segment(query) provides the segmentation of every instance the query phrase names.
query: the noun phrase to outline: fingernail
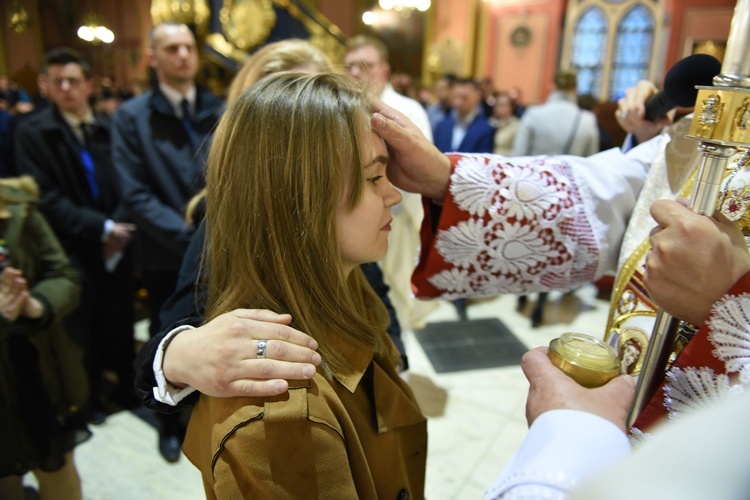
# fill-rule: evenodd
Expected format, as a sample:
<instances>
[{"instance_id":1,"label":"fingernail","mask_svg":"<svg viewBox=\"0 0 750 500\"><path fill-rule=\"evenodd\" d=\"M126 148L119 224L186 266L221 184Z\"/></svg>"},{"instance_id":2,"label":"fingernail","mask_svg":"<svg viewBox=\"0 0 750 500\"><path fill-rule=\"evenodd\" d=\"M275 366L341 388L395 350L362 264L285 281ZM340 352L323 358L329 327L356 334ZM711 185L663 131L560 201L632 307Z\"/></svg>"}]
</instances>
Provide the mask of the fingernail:
<instances>
[{"instance_id":1,"label":"fingernail","mask_svg":"<svg viewBox=\"0 0 750 500\"><path fill-rule=\"evenodd\" d=\"M318 365L321 363L322 359L320 355L316 352L314 352L312 358L312 363L316 365Z\"/></svg>"},{"instance_id":2,"label":"fingernail","mask_svg":"<svg viewBox=\"0 0 750 500\"><path fill-rule=\"evenodd\" d=\"M376 112L372 114L371 121L371 125L374 127L380 128L384 126L385 124L385 120L383 116L379 113Z\"/></svg>"},{"instance_id":3,"label":"fingernail","mask_svg":"<svg viewBox=\"0 0 750 500\"><path fill-rule=\"evenodd\" d=\"M307 365L302 368L302 373L305 378L311 378L315 375L316 371L315 367L310 365Z\"/></svg>"},{"instance_id":4,"label":"fingernail","mask_svg":"<svg viewBox=\"0 0 750 500\"><path fill-rule=\"evenodd\" d=\"M284 393L287 389L287 383L283 381L277 381L274 385L275 390L279 393Z\"/></svg>"}]
</instances>

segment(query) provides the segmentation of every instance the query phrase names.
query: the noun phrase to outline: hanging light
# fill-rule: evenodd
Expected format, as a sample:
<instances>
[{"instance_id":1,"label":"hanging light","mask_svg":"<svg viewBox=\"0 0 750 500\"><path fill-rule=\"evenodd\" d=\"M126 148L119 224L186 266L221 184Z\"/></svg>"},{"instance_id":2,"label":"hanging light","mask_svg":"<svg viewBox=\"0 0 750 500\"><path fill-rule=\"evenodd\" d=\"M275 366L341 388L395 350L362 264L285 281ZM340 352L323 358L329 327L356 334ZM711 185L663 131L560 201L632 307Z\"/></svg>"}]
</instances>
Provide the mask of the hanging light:
<instances>
[{"instance_id":1,"label":"hanging light","mask_svg":"<svg viewBox=\"0 0 750 500\"><path fill-rule=\"evenodd\" d=\"M18 0L14 0L9 9L8 16L8 25L14 32L19 33L23 32L28 26L28 14L24 7L19 4Z\"/></svg>"},{"instance_id":2,"label":"hanging light","mask_svg":"<svg viewBox=\"0 0 750 500\"><path fill-rule=\"evenodd\" d=\"M431 5L431 0L379 0L379 6L384 10L394 10L400 13L404 17L409 17L411 13L414 9L423 12L429 9Z\"/></svg>"},{"instance_id":3,"label":"hanging light","mask_svg":"<svg viewBox=\"0 0 750 500\"><path fill-rule=\"evenodd\" d=\"M113 32L105 26L98 15L92 12L87 15L84 19L84 24L78 28L77 35L83 40L94 44L103 43L108 44L113 42L115 37Z\"/></svg>"}]
</instances>

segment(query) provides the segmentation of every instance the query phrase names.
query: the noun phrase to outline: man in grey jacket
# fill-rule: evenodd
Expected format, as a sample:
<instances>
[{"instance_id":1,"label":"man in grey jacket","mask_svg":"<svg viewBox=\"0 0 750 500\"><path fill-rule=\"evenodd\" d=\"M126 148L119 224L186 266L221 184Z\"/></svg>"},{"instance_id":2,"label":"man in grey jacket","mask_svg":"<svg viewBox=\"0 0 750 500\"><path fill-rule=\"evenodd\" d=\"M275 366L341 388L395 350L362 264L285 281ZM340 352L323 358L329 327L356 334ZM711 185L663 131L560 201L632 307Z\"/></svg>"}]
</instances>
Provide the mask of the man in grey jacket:
<instances>
[{"instance_id":1,"label":"man in grey jacket","mask_svg":"<svg viewBox=\"0 0 750 500\"><path fill-rule=\"evenodd\" d=\"M555 89L544 104L529 107L522 117L519 129L514 141L513 156L569 154L579 156L589 156L598 152L599 135L595 115L591 112L580 109L577 104L577 78L575 73L570 71L559 71L555 76Z\"/></svg>"}]
</instances>

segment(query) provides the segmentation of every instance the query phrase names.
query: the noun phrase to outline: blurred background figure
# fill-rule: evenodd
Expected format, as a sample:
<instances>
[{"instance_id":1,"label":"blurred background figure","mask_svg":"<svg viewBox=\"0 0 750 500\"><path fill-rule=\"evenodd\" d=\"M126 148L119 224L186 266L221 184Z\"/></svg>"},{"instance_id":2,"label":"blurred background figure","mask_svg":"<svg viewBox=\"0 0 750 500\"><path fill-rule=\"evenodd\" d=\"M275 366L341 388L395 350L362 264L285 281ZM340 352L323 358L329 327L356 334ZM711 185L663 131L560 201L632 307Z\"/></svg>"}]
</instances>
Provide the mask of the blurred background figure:
<instances>
[{"instance_id":1,"label":"blurred background figure","mask_svg":"<svg viewBox=\"0 0 750 500\"><path fill-rule=\"evenodd\" d=\"M520 122L514 113L513 103L509 95L503 92L500 92L495 95L495 103L493 107L492 115L489 122L495 129L493 153L505 156L511 156L513 153L513 146Z\"/></svg>"},{"instance_id":2,"label":"blurred background figure","mask_svg":"<svg viewBox=\"0 0 750 500\"><path fill-rule=\"evenodd\" d=\"M77 500L82 498L80 479L74 463L73 448L90 437L82 410L86 407L88 387L81 354L64 330L62 321L77 305L80 298L78 280L53 232L36 208L39 192L35 182L29 177L0 180L0 314L0 411L0 497L4 500L26 500L30 492L24 490L20 476L32 470L39 484L38 499L51 499Z\"/></svg>"},{"instance_id":3,"label":"blurred background figure","mask_svg":"<svg viewBox=\"0 0 750 500\"><path fill-rule=\"evenodd\" d=\"M88 406L90 422L100 424L105 420L108 411L105 402L110 401L126 408L135 406L137 402L132 386L134 376L132 366L135 354L133 334L135 317L134 304L134 254L131 242L135 228L118 196L111 152L110 120L108 116L93 110L88 102L93 88L90 67L77 52L67 48L59 48L48 52L45 59L45 70L49 81L48 94L52 105L22 122L16 135L16 162L19 170L35 178L41 190L40 207L64 248L73 266L79 274L82 290L81 305L64 321L67 331L84 352L91 389L91 399ZM115 380L105 379L107 372L114 374Z\"/></svg>"},{"instance_id":4,"label":"blurred background figure","mask_svg":"<svg viewBox=\"0 0 750 500\"><path fill-rule=\"evenodd\" d=\"M452 109L450 98L450 93L452 86L458 78L451 74L442 74L436 81L433 87L434 103L427 107L427 112L432 130L434 130L439 122L448 117Z\"/></svg>"}]
</instances>

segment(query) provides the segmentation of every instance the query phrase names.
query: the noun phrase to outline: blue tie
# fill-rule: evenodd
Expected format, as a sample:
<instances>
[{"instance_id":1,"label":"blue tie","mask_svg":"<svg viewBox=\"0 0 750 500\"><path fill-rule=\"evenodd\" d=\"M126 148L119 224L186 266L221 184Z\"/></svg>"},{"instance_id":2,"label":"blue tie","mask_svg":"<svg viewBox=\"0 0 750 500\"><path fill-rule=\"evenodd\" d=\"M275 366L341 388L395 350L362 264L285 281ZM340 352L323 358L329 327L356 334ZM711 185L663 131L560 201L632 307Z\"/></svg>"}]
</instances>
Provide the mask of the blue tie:
<instances>
[{"instance_id":1,"label":"blue tie","mask_svg":"<svg viewBox=\"0 0 750 500\"><path fill-rule=\"evenodd\" d=\"M183 98L181 102L182 120L183 125L185 129L188 134L192 149L195 150L196 142L196 134L193 125L192 115L191 115L189 103L187 99Z\"/></svg>"},{"instance_id":2,"label":"blue tie","mask_svg":"<svg viewBox=\"0 0 750 500\"><path fill-rule=\"evenodd\" d=\"M84 143L81 149L81 160L84 167L86 177L92 196L95 201L99 201L99 191L95 173L95 166L92 158L90 154L87 150L87 146L89 145L89 133L87 124L81 122L81 127L84 139Z\"/></svg>"}]
</instances>

